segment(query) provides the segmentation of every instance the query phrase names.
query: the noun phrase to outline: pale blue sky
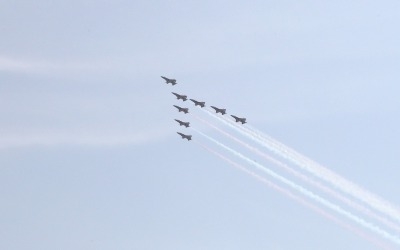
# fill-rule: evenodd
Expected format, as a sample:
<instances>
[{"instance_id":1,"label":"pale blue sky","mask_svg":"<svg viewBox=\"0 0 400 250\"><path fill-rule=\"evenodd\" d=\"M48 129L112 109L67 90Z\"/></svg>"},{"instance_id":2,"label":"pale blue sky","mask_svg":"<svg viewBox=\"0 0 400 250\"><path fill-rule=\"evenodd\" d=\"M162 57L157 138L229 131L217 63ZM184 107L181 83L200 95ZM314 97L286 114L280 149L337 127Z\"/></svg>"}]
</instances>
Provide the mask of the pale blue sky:
<instances>
[{"instance_id":1,"label":"pale blue sky","mask_svg":"<svg viewBox=\"0 0 400 250\"><path fill-rule=\"evenodd\" d=\"M178 102L170 92L183 93L212 105L224 107L230 113L247 117L250 124L400 207L398 153L400 146L400 85L400 64L399 1L252 1L203 1L196 3L184 1L4 1L0 3L0 195L0 249L175 249L333 249L379 249L370 243L238 171L193 143L182 141L175 132L181 130L173 118L188 119L171 107ZM234 143L191 120L193 125L237 148ZM160 75L176 78L179 85L166 85ZM192 103L178 103L191 109Z\"/></svg>"}]
</instances>

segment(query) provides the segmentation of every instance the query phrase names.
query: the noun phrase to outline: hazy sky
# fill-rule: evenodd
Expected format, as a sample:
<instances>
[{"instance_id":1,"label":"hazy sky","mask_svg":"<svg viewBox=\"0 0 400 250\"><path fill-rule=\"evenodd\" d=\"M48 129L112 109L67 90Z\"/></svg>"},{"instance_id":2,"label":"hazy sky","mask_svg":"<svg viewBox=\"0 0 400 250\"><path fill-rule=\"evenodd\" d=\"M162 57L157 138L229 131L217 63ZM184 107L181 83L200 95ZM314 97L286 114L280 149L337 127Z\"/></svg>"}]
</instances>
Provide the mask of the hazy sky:
<instances>
[{"instance_id":1,"label":"hazy sky","mask_svg":"<svg viewBox=\"0 0 400 250\"><path fill-rule=\"evenodd\" d=\"M184 1L22 1L0 1L0 249L164 249L168 250L199 249L380 249L371 243L257 181L201 148L194 141L198 140L215 149L220 149L193 132L179 127L174 118L190 121L193 126L248 154L233 142L188 116L178 114L172 105L176 104L193 108L193 103L179 103L170 92L182 93L248 119L248 123L400 207L398 154L400 146L400 62L400 1L200 1L196 3ZM176 131L194 134L190 143L180 139ZM177 79L178 85L166 85L161 75ZM225 152L232 160L242 162ZM224 126L204 116L220 127Z\"/></svg>"}]
</instances>

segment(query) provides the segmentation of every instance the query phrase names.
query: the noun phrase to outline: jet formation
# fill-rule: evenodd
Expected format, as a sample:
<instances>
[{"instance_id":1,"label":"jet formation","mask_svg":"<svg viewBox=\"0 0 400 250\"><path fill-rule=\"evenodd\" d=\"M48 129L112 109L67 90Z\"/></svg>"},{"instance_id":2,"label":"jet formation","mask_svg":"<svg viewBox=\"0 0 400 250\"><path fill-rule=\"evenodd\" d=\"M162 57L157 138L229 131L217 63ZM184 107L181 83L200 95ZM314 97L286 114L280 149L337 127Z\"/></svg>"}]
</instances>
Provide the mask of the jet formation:
<instances>
[{"instance_id":1,"label":"jet formation","mask_svg":"<svg viewBox=\"0 0 400 250\"><path fill-rule=\"evenodd\" d=\"M227 113L226 109L220 108L218 108L214 106L210 106L217 114L220 113L221 115L225 115ZM206 106L204 101L198 101L194 99L189 99L189 100L193 102L195 106L200 106L200 108L204 108ZM186 101L188 98L187 95L178 94L174 92L170 92L176 96L177 100L179 100ZM239 117L234 115L230 115L235 119L235 122L244 124L247 123L245 118ZM182 112L185 114L189 113L189 108L177 106L178 105L172 105L179 110L178 111L178 112ZM162 76L161 77L166 81L166 84L172 83L170 84L175 85L177 84L176 79L170 79L166 77ZM187 128L190 127L190 122L185 122L178 119L174 120L179 123L179 126L183 126ZM187 139L188 141L192 140L192 135L190 135L184 134L180 132L176 132L181 136L182 139Z\"/></svg>"}]
</instances>

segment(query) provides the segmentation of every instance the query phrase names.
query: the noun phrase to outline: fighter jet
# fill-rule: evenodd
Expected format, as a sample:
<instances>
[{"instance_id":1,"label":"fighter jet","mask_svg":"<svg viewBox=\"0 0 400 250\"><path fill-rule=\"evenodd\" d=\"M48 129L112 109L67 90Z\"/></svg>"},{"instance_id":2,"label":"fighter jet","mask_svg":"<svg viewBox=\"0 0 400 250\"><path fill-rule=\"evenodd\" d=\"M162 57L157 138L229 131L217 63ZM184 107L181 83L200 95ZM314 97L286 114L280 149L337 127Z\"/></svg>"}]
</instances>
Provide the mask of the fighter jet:
<instances>
[{"instance_id":1,"label":"fighter jet","mask_svg":"<svg viewBox=\"0 0 400 250\"><path fill-rule=\"evenodd\" d=\"M212 106L210 107L213 108L216 112L217 113L221 113L222 115L226 114L226 109L220 109L216 107Z\"/></svg>"},{"instance_id":2,"label":"fighter jet","mask_svg":"<svg viewBox=\"0 0 400 250\"><path fill-rule=\"evenodd\" d=\"M235 119L236 122L242 122L240 123L245 124L246 122L246 118L240 118L234 115L230 115Z\"/></svg>"},{"instance_id":3,"label":"fighter jet","mask_svg":"<svg viewBox=\"0 0 400 250\"><path fill-rule=\"evenodd\" d=\"M180 95L176 93L172 92L170 93L174 94L177 98L178 100L181 99L184 101L188 100L187 99L187 96L185 95Z\"/></svg>"},{"instance_id":4,"label":"fighter jet","mask_svg":"<svg viewBox=\"0 0 400 250\"><path fill-rule=\"evenodd\" d=\"M187 122L184 122L177 119L174 120L177 121L180 125L181 126L185 126L186 128L190 126L189 124L191 123Z\"/></svg>"},{"instance_id":5,"label":"fighter jet","mask_svg":"<svg viewBox=\"0 0 400 250\"><path fill-rule=\"evenodd\" d=\"M188 109L189 108L184 108L174 105L172 105L178 109L178 112L182 112L186 114L189 112Z\"/></svg>"},{"instance_id":6,"label":"fighter jet","mask_svg":"<svg viewBox=\"0 0 400 250\"><path fill-rule=\"evenodd\" d=\"M173 85L177 84L176 81L176 79L170 79L166 77L162 76L160 77L163 78L166 82L166 84L171 83Z\"/></svg>"},{"instance_id":7,"label":"fighter jet","mask_svg":"<svg viewBox=\"0 0 400 250\"><path fill-rule=\"evenodd\" d=\"M188 139L186 140L190 141L192 137L192 135L186 135L182 133L178 132L176 133L179 134L182 138L183 139Z\"/></svg>"},{"instance_id":8,"label":"fighter jet","mask_svg":"<svg viewBox=\"0 0 400 250\"><path fill-rule=\"evenodd\" d=\"M203 102L197 101L193 99L189 99L196 104L195 105L195 106L200 105L198 106L204 107L205 106L205 102Z\"/></svg>"}]
</instances>

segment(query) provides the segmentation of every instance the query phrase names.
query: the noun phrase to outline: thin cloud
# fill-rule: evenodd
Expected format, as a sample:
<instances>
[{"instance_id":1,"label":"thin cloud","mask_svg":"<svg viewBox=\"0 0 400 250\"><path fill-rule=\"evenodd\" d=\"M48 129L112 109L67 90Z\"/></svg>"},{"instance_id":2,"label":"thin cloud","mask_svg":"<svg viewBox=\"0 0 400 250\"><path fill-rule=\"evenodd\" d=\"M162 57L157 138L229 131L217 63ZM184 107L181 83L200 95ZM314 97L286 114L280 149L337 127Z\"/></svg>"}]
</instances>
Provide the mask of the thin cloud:
<instances>
[{"instance_id":1,"label":"thin cloud","mask_svg":"<svg viewBox=\"0 0 400 250\"><path fill-rule=\"evenodd\" d=\"M64 61L62 62L58 61L40 60L22 59L18 59L0 56L0 71L12 72L23 73L29 73L44 74L55 73L76 71L80 71L103 70L110 67L104 64L97 62L82 62Z\"/></svg>"},{"instance_id":2,"label":"thin cloud","mask_svg":"<svg viewBox=\"0 0 400 250\"><path fill-rule=\"evenodd\" d=\"M104 147L126 146L133 145L141 145L150 143L166 137L170 132L165 129L158 129L151 131L143 131L134 133L130 132L122 133L105 133L101 134L87 133L79 132L81 133L74 133L71 131L67 132L49 133L34 133L22 135L23 134L17 134L1 135L0 149L24 148L29 147L47 147L70 146Z\"/></svg>"}]
</instances>

